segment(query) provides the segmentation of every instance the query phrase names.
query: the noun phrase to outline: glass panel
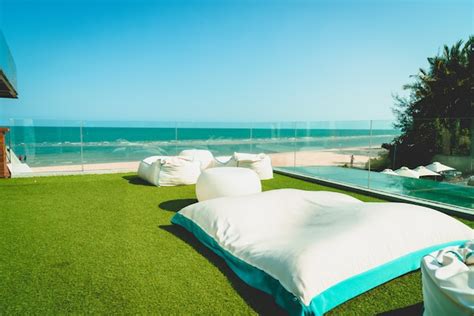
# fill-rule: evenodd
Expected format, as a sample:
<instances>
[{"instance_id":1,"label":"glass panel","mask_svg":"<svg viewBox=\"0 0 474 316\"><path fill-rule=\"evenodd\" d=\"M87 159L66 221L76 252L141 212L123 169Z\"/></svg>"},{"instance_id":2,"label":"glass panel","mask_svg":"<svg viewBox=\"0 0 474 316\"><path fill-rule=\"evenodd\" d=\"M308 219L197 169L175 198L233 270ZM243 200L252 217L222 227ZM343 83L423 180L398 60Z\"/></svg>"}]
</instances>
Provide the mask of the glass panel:
<instances>
[{"instance_id":1,"label":"glass panel","mask_svg":"<svg viewBox=\"0 0 474 316\"><path fill-rule=\"evenodd\" d=\"M214 156L229 156L236 152L249 152L251 149L251 141L252 135L251 124L247 123L220 123L216 122L212 123L200 122L181 122L177 124L177 153L185 149L205 149L211 151Z\"/></svg>"},{"instance_id":2,"label":"glass panel","mask_svg":"<svg viewBox=\"0 0 474 316\"><path fill-rule=\"evenodd\" d=\"M299 173L339 182L347 182L348 169L357 169L353 176L358 179L352 185L367 187L368 183L368 177L366 169L366 165L369 159L370 131L370 121L323 121L321 122L302 122L296 123L295 140L295 166L294 170Z\"/></svg>"},{"instance_id":3,"label":"glass panel","mask_svg":"<svg viewBox=\"0 0 474 316\"><path fill-rule=\"evenodd\" d=\"M17 91L17 83L16 66L15 64L9 48L6 42L2 32L0 30L0 69L5 75L8 81L13 87Z\"/></svg>"},{"instance_id":4,"label":"glass panel","mask_svg":"<svg viewBox=\"0 0 474 316\"><path fill-rule=\"evenodd\" d=\"M395 141L388 147L388 162L396 172L403 176L378 174L373 177L371 183L372 188L379 191L392 193L429 201L435 203L442 203L473 210L474 208L474 184L471 178L473 173L473 153L472 148L473 138L473 120L468 118L461 119L419 119L407 124L402 138Z\"/></svg>"},{"instance_id":5,"label":"glass panel","mask_svg":"<svg viewBox=\"0 0 474 316\"><path fill-rule=\"evenodd\" d=\"M10 128L9 139L11 158L12 163L15 167L13 171L14 175L18 175L31 172L38 173L46 173L77 172L82 170L81 161L80 121L34 120L23 119L21 120L10 120Z\"/></svg>"},{"instance_id":6,"label":"glass panel","mask_svg":"<svg viewBox=\"0 0 474 316\"><path fill-rule=\"evenodd\" d=\"M449 205L473 214L474 206L474 152L473 148L474 138L474 119L465 118L459 119L426 119L413 121L402 131L395 129L392 121L348 122L311 122L298 124L297 135L302 136L296 139L296 167L282 169L307 176L357 187L367 188L384 193L399 195L411 199L424 200L431 203Z\"/></svg>"},{"instance_id":7,"label":"glass panel","mask_svg":"<svg viewBox=\"0 0 474 316\"><path fill-rule=\"evenodd\" d=\"M138 162L143 159L150 156L165 155L176 155L176 124L164 122L128 122L106 121L85 121L82 128L83 138L83 159L85 171L104 170L113 170L136 171L138 167Z\"/></svg>"},{"instance_id":8,"label":"glass panel","mask_svg":"<svg viewBox=\"0 0 474 316\"><path fill-rule=\"evenodd\" d=\"M254 123L252 130L252 146L250 150L251 153L265 153L270 156L274 167L294 167L295 131L295 124L291 122L277 122L275 123Z\"/></svg>"},{"instance_id":9,"label":"glass panel","mask_svg":"<svg viewBox=\"0 0 474 316\"><path fill-rule=\"evenodd\" d=\"M393 169L394 167L393 163L394 161L390 154L389 147L400 134L400 132L395 126L394 121L384 120L375 120L371 121L372 127L372 131L370 155L371 158L370 163L370 167L371 171L379 172L388 169Z\"/></svg>"}]
</instances>

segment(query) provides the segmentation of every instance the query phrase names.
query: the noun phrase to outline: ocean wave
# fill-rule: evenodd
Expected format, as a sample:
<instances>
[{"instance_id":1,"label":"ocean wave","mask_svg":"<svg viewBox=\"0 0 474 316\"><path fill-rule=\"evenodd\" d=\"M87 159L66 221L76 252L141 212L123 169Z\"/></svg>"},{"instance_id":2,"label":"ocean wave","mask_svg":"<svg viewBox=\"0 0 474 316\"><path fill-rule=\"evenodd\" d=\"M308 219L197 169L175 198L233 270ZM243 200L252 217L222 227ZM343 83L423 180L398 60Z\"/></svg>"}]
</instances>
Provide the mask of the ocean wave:
<instances>
[{"instance_id":1,"label":"ocean wave","mask_svg":"<svg viewBox=\"0 0 474 316\"><path fill-rule=\"evenodd\" d=\"M362 135L352 136L324 136L310 137L312 136L298 137L264 138L231 139L225 138L216 138L200 140L188 140L146 141L131 141L124 139L117 139L116 141L76 142L67 141L61 142L46 142L44 141L40 143L22 143L14 144L14 146L27 147L81 147L79 146L88 147L146 147L169 146L195 146L202 145L206 146L213 145L263 144L273 144L294 142L298 143L307 142L339 142L370 139L374 140L395 137L398 135L388 134L386 135L380 135L366 136Z\"/></svg>"}]
</instances>

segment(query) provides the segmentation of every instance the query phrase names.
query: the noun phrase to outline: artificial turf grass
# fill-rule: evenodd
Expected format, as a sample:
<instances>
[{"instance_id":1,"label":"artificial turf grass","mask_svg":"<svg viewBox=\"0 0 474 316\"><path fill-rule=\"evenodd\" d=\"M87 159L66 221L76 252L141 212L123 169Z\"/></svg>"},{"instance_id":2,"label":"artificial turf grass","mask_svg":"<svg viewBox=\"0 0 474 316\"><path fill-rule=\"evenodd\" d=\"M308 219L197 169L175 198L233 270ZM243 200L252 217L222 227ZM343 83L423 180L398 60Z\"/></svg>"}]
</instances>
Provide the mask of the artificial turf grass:
<instances>
[{"instance_id":1,"label":"artificial turf grass","mask_svg":"<svg viewBox=\"0 0 474 316\"><path fill-rule=\"evenodd\" d=\"M277 314L282 312L272 301L269 296L251 288L238 279L222 260L201 244L190 234L181 228L170 224L170 218L182 207L195 202L194 186L156 188L146 185L132 175L112 174L1 180L0 195L5 197L0 212L0 266L0 312L16 314L101 313L219 314ZM419 271L399 278L366 293L334 309L330 314L372 315L393 310L419 312L422 298ZM275 179L262 182L264 190L289 187L301 189L341 191L276 174ZM360 194L350 194L364 201L380 201ZM473 228L474 222L464 221Z\"/></svg>"}]
</instances>

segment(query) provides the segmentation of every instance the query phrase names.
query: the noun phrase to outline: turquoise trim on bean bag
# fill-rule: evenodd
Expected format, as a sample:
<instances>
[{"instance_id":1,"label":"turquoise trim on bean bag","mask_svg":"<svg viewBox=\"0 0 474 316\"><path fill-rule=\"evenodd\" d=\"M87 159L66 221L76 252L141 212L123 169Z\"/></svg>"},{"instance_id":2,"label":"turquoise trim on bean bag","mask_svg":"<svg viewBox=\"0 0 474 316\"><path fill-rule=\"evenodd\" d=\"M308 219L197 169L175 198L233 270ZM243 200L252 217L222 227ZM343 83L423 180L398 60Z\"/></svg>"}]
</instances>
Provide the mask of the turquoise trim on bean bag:
<instances>
[{"instance_id":1,"label":"turquoise trim on bean bag","mask_svg":"<svg viewBox=\"0 0 474 316\"><path fill-rule=\"evenodd\" d=\"M283 287L280 282L263 271L232 255L231 253L219 246L219 244L195 223L191 220L177 212L171 220L172 223L183 227L190 232L202 243L209 248L219 256L224 259L230 268L247 284L264 292L273 296L277 304L287 311L291 315L322 315L337 306L373 288L402 275L420 268L421 259L426 255L434 251L450 246L459 246L467 241L456 241L430 247L417 251L396 259L365 272L349 278L327 289L312 299L309 305L305 305L298 298Z\"/></svg>"},{"instance_id":2,"label":"turquoise trim on bean bag","mask_svg":"<svg viewBox=\"0 0 474 316\"><path fill-rule=\"evenodd\" d=\"M287 310L290 314L297 315L303 315L302 305L296 297L285 289L280 283L280 282L261 270L249 264L234 256L226 250L220 247L217 242L196 224L193 221L178 213L174 215L171 221L174 224L180 225L190 232L202 243L209 248L219 256L224 259L227 264L245 283L266 293L273 296L277 304Z\"/></svg>"}]
</instances>

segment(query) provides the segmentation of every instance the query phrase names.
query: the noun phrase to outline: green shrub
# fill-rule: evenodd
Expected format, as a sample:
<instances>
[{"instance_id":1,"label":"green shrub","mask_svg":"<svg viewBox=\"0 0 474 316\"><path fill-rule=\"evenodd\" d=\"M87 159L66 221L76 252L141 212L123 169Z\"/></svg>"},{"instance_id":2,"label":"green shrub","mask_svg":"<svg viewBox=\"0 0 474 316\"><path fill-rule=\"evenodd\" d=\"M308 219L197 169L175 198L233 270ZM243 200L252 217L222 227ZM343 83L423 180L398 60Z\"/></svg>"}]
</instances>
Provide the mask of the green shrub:
<instances>
[{"instance_id":1,"label":"green shrub","mask_svg":"<svg viewBox=\"0 0 474 316\"><path fill-rule=\"evenodd\" d=\"M379 156L375 158L372 158L368 161L370 161L370 169L373 171L381 171L387 168L390 168L391 164L391 162L388 156L388 152L384 152L380 154L379 155ZM365 166L365 169L369 169L369 162L367 162Z\"/></svg>"}]
</instances>

